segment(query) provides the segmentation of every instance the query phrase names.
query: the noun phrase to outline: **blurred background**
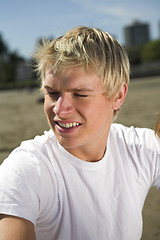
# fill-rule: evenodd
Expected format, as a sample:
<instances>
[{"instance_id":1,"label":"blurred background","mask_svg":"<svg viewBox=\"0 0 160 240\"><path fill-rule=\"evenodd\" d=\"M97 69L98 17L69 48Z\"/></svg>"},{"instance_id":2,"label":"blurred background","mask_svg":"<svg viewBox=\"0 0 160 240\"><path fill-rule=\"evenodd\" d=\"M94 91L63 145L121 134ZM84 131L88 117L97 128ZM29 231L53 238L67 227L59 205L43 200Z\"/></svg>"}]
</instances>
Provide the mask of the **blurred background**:
<instances>
[{"instance_id":1,"label":"blurred background","mask_svg":"<svg viewBox=\"0 0 160 240\"><path fill-rule=\"evenodd\" d=\"M98 4L96 0L62 0L58 1L54 0L25 1L17 0L6 0L0 2L0 88L20 86L33 86L36 84L30 64L32 60L32 55L38 42L43 38L52 39L59 37L72 28L79 25L83 25L97 27L113 35L126 49L128 53L132 67L131 70L131 77L135 77L160 74L160 0L136 0L132 1L128 0L98 0Z\"/></svg>"},{"instance_id":2,"label":"blurred background","mask_svg":"<svg viewBox=\"0 0 160 240\"><path fill-rule=\"evenodd\" d=\"M42 38L53 39L62 35L67 31L79 25L89 26L98 28L109 33L113 36L123 45L127 52L131 63L131 81L127 98L115 122L124 124L128 126L147 127L154 129L157 117L160 112L160 0L136 0L132 1L128 0L99 0L98 2L95 0L38 0L36 1L6 0L0 2L0 163L8 156L10 152L24 140L30 139L39 134L43 134L44 131L49 129L43 109L43 97L39 90L39 81L33 70L33 62L32 55L35 50L37 43L41 42ZM152 187L145 203L143 214L144 221L143 240L156 240L160 239L160 193Z\"/></svg>"}]
</instances>

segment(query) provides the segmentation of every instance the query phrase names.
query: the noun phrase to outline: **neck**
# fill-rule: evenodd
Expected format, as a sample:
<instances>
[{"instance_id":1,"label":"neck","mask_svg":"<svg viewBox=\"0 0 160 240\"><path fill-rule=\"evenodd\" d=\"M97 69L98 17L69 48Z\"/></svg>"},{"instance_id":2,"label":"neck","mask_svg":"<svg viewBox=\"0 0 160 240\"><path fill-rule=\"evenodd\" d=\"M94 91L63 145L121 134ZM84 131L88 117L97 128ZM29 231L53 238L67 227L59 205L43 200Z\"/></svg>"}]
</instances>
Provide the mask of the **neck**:
<instances>
[{"instance_id":1,"label":"neck","mask_svg":"<svg viewBox=\"0 0 160 240\"><path fill-rule=\"evenodd\" d=\"M84 161L92 162L96 162L101 160L104 156L106 151L106 145L107 141L102 145L103 144L99 144L97 143L96 147L95 145L83 146L76 148L66 149L69 153L78 158Z\"/></svg>"}]
</instances>

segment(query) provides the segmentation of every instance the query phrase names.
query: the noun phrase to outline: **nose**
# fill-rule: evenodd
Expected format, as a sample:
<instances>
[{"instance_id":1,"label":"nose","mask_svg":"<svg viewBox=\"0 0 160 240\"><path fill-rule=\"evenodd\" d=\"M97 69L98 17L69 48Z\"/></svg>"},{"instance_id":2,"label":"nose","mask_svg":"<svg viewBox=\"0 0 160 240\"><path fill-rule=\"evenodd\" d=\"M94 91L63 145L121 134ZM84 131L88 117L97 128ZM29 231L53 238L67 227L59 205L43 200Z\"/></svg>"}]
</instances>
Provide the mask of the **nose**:
<instances>
[{"instance_id":1,"label":"nose","mask_svg":"<svg viewBox=\"0 0 160 240\"><path fill-rule=\"evenodd\" d=\"M71 96L69 96L69 94L64 95L66 94L62 95L61 95L56 102L54 107L53 110L53 111L58 117L63 118L64 118L72 114L74 111L73 101Z\"/></svg>"}]
</instances>

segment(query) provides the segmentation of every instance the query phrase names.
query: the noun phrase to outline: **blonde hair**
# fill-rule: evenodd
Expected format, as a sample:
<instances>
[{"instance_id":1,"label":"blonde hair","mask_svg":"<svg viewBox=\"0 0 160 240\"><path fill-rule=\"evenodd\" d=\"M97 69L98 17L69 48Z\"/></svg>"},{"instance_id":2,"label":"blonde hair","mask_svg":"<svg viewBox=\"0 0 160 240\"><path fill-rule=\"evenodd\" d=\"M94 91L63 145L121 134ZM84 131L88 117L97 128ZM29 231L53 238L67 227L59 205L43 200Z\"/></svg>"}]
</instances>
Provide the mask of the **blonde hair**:
<instances>
[{"instance_id":1,"label":"blonde hair","mask_svg":"<svg viewBox=\"0 0 160 240\"><path fill-rule=\"evenodd\" d=\"M156 124L155 131L156 135L160 138L160 115L159 117Z\"/></svg>"},{"instance_id":2,"label":"blonde hair","mask_svg":"<svg viewBox=\"0 0 160 240\"><path fill-rule=\"evenodd\" d=\"M37 63L37 70L41 77L42 85L45 78L46 70L50 68L56 73L62 71L67 68L71 69L75 67L82 67L87 71L92 70L100 77L103 91L108 97L114 96L122 86L124 82L129 83L129 61L127 56L124 50L120 44L109 34L98 29L80 26L73 29L68 32L64 35L50 42L50 41L43 40L43 44L37 47L34 57Z\"/></svg>"}]
</instances>

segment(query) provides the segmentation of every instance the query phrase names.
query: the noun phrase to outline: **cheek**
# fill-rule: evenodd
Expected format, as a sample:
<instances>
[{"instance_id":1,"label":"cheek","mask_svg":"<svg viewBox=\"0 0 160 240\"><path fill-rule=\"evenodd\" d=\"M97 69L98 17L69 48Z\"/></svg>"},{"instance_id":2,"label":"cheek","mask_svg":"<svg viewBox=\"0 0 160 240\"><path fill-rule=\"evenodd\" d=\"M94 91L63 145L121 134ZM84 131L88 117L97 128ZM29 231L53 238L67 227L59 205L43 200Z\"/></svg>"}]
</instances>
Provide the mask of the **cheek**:
<instances>
[{"instance_id":1,"label":"cheek","mask_svg":"<svg viewBox=\"0 0 160 240\"><path fill-rule=\"evenodd\" d=\"M94 114L94 119L96 119L98 125L99 124L106 124L111 122L113 117L113 110L112 105L105 101L102 101L102 103L97 105L95 110L93 114Z\"/></svg>"},{"instance_id":2,"label":"cheek","mask_svg":"<svg viewBox=\"0 0 160 240\"><path fill-rule=\"evenodd\" d=\"M45 98L44 103L44 110L47 115L48 109L49 107L47 102Z\"/></svg>"},{"instance_id":3,"label":"cheek","mask_svg":"<svg viewBox=\"0 0 160 240\"><path fill-rule=\"evenodd\" d=\"M45 112L48 117L52 114L53 114L53 107L51 103L50 103L48 99L45 98L44 105L44 110Z\"/></svg>"},{"instance_id":4,"label":"cheek","mask_svg":"<svg viewBox=\"0 0 160 240\"><path fill-rule=\"evenodd\" d=\"M105 101L103 103L103 101L99 103L95 101L94 101L90 104L86 104L83 106L81 108L80 104L77 109L78 109L79 113L82 115L86 122L87 126L89 125L89 126L93 125L95 128L95 125L99 125L107 119L108 111L110 111Z\"/></svg>"}]
</instances>

